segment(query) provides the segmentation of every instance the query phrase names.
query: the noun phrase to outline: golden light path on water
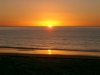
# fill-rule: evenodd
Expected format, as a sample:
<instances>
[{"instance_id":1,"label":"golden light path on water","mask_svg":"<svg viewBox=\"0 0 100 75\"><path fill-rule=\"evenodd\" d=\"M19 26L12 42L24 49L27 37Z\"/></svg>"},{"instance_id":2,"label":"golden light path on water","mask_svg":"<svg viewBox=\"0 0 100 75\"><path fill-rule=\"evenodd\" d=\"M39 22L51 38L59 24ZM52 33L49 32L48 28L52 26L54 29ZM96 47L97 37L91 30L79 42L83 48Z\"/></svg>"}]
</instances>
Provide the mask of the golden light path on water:
<instances>
[{"instance_id":1,"label":"golden light path on water","mask_svg":"<svg viewBox=\"0 0 100 75\"><path fill-rule=\"evenodd\" d=\"M50 49L49 51L48 49L48 54L52 54Z\"/></svg>"},{"instance_id":2,"label":"golden light path on water","mask_svg":"<svg viewBox=\"0 0 100 75\"><path fill-rule=\"evenodd\" d=\"M16 49L12 48L0 48L0 53L13 53L26 54L38 54L51 55L77 55L90 56L99 56L100 58L100 52L99 51L97 52L90 51L92 52L86 51L88 52L84 51L77 51L63 50L50 50L52 49L44 50L34 50L28 49L30 50L26 49L18 49L14 48Z\"/></svg>"}]
</instances>

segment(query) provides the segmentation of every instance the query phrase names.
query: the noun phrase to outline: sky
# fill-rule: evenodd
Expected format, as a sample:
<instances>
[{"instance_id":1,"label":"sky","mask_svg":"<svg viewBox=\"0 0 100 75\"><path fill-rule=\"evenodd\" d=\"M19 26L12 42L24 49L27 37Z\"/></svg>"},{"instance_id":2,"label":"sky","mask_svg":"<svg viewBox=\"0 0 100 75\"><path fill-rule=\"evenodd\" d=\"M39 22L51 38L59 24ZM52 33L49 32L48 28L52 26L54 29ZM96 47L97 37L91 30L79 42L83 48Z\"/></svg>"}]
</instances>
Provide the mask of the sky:
<instances>
[{"instance_id":1,"label":"sky","mask_svg":"<svg viewBox=\"0 0 100 75\"><path fill-rule=\"evenodd\" d=\"M100 0L0 0L0 26L46 26L50 25L57 26L100 26Z\"/></svg>"}]
</instances>

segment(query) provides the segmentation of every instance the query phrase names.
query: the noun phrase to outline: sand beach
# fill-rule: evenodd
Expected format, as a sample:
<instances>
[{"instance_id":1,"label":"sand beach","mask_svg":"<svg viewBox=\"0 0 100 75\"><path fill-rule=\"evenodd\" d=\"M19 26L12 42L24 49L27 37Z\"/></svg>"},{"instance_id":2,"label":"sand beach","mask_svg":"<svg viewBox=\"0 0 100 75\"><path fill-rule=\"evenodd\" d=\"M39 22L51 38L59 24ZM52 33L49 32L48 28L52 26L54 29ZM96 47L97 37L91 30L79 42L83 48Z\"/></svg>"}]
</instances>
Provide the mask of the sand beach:
<instances>
[{"instance_id":1,"label":"sand beach","mask_svg":"<svg viewBox=\"0 0 100 75\"><path fill-rule=\"evenodd\" d=\"M26 75L99 75L100 73L100 58L99 56L95 56L81 55L66 55L44 54L34 54L30 53L32 54L21 53L15 52L17 53L12 52L11 54L10 50L17 51L17 49L7 48L1 48L0 51L0 75L19 75L17 74ZM6 51L8 50L9 52ZM30 51L32 51L31 49ZM6 52L3 52L4 51Z\"/></svg>"}]
</instances>

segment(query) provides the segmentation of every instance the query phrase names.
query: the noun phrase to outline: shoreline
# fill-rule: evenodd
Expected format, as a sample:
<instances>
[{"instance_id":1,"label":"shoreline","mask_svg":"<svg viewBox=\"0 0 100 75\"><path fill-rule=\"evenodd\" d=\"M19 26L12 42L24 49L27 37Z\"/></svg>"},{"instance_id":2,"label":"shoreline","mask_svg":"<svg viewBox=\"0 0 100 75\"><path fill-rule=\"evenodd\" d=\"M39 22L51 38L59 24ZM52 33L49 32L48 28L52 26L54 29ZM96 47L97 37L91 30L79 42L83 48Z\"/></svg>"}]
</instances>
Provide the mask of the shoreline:
<instances>
[{"instance_id":1,"label":"shoreline","mask_svg":"<svg viewBox=\"0 0 100 75\"><path fill-rule=\"evenodd\" d=\"M48 50L48 48L37 48L25 47L16 47L4 46L0 46L0 50L1 48L6 49L8 49L6 48L11 49L18 49L23 51L26 50L24 51L31 50ZM76 51L89 52L100 52L100 50L92 50L94 49L90 50L84 50L76 49L78 50L66 49L62 49L52 48L52 50L63 50L72 51Z\"/></svg>"},{"instance_id":2,"label":"shoreline","mask_svg":"<svg viewBox=\"0 0 100 75\"><path fill-rule=\"evenodd\" d=\"M41 54L28 54L14 53L0 53L0 56L4 56L15 57L27 57L40 58L47 58L60 59L100 59L100 57L94 56L90 56L76 55L55 55Z\"/></svg>"},{"instance_id":3,"label":"shoreline","mask_svg":"<svg viewBox=\"0 0 100 75\"><path fill-rule=\"evenodd\" d=\"M78 56L91 57L95 57L100 58L100 52L93 52L85 51L87 52L83 51L78 51L70 50L72 51L68 50L49 50L51 49L47 50L45 50L39 49L41 50L37 49L26 49L28 50L21 48L22 49L16 48L0 48L0 55L4 54L7 55L5 54L11 55L15 55L13 54L18 55L32 55L36 57L40 56L41 57L46 57L44 56L53 57L57 57L66 58L70 56L73 57L78 57L76 56L80 57Z\"/></svg>"}]
</instances>

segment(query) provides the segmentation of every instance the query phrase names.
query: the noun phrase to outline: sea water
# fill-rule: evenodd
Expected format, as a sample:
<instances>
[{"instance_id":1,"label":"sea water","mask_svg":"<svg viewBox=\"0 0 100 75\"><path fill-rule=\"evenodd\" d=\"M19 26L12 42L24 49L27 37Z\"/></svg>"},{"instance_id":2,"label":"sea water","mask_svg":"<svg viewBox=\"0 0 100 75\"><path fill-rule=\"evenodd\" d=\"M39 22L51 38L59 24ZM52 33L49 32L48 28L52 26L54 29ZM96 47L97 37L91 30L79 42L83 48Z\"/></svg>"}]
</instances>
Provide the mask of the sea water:
<instances>
[{"instance_id":1,"label":"sea water","mask_svg":"<svg viewBox=\"0 0 100 75\"><path fill-rule=\"evenodd\" d=\"M100 27L60 27L62 26L58 27L54 27L50 28L48 27L44 27L40 26L42 27L0 27L0 47L16 47L33 48L44 49L65 50L74 50L91 51L100 51Z\"/></svg>"}]
</instances>

